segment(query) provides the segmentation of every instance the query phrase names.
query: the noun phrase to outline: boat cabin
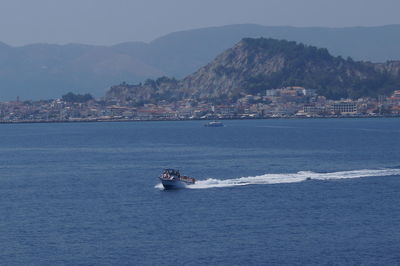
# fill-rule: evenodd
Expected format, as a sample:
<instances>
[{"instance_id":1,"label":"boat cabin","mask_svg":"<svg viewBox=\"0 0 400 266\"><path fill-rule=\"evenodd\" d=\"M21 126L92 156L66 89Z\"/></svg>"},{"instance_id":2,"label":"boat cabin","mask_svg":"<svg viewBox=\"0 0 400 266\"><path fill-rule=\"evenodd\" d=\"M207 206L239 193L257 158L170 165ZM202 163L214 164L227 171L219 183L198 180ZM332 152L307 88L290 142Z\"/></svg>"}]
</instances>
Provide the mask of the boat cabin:
<instances>
[{"instance_id":1,"label":"boat cabin","mask_svg":"<svg viewBox=\"0 0 400 266\"><path fill-rule=\"evenodd\" d=\"M180 178L180 174L179 170L171 169L164 169L162 176L163 178L168 179Z\"/></svg>"}]
</instances>

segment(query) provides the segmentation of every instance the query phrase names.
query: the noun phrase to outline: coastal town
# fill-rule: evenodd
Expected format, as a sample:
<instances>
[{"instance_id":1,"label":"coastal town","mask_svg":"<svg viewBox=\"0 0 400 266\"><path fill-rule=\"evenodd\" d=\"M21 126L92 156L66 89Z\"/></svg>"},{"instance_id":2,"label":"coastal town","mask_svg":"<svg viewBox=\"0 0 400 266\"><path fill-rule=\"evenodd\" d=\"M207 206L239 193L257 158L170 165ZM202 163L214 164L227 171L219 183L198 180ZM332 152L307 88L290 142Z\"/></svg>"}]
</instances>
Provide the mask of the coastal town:
<instances>
[{"instance_id":1,"label":"coastal town","mask_svg":"<svg viewBox=\"0 0 400 266\"><path fill-rule=\"evenodd\" d=\"M211 101L196 101L192 99L179 100L174 102L160 101L156 103L148 103L141 106L136 106L129 102L116 98L104 98L96 99L89 97L84 100L76 101L63 97L59 99L43 100L36 101L28 100L23 101L18 98L14 101L0 102L0 123L47 122L113 121L189 120L246 119L291 118L319 118L342 117L367 117L400 116L400 90L395 90L390 96L380 96L376 98L369 98L330 100L323 96L318 95L315 90L301 87L287 87L276 89L267 89L264 94L250 95L242 95L235 103L218 104Z\"/></svg>"}]
</instances>

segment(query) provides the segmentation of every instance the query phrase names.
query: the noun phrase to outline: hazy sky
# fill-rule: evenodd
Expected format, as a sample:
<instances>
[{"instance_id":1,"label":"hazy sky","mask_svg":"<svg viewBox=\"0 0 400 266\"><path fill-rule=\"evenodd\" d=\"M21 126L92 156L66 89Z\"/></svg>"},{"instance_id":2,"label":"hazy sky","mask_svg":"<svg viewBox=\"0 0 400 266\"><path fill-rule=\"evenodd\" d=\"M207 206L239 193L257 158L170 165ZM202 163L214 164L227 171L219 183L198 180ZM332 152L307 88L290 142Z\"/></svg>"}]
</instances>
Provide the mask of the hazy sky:
<instances>
[{"instance_id":1,"label":"hazy sky","mask_svg":"<svg viewBox=\"0 0 400 266\"><path fill-rule=\"evenodd\" d=\"M113 44L128 41L150 41L165 34L176 31L203 27L245 23L253 23L265 25L318 26L340 27L353 26L368 26L392 24L400 24L400 0L129 0L0 0L0 41L13 45L21 45L40 42L53 43L61 43Z\"/></svg>"}]
</instances>

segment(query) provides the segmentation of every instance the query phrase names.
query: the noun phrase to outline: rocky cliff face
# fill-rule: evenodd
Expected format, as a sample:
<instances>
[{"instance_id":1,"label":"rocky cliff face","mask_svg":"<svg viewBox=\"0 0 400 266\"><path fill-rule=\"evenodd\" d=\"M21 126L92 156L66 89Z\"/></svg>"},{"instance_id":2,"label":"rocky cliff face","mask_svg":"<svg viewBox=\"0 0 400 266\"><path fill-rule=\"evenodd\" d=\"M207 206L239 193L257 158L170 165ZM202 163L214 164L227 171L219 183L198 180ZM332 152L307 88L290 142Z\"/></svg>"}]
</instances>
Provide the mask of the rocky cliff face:
<instances>
[{"instance_id":1,"label":"rocky cliff face","mask_svg":"<svg viewBox=\"0 0 400 266\"><path fill-rule=\"evenodd\" d=\"M386 72L393 76L400 77L400 61L388 61L388 62L380 64L375 64L375 68L381 72Z\"/></svg>"},{"instance_id":2,"label":"rocky cliff face","mask_svg":"<svg viewBox=\"0 0 400 266\"><path fill-rule=\"evenodd\" d=\"M234 47L226 51L220 55L212 62L201 68L196 72L183 79L180 83L180 87L184 90L186 95L201 99L206 98L211 98L226 97L231 98L241 93L247 85L247 80L252 77L271 75L280 71L285 67L285 58L283 54L279 53L261 52L256 49L251 49L245 41L242 41Z\"/></svg>"},{"instance_id":3,"label":"rocky cliff face","mask_svg":"<svg viewBox=\"0 0 400 266\"><path fill-rule=\"evenodd\" d=\"M142 99L161 99L165 100L187 98L207 100L223 99L227 101L232 101L241 95L263 93L268 89L278 88L286 86L301 86L317 90L319 94L326 96L333 99L350 97L355 98L366 96L376 96L380 94L388 94L393 90L400 87L400 62L394 61L383 64L376 64L365 62L359 62L330 55L327 50L292 42L261 38L257 39L246 38L233 47L227 50L218 56L210 63L178 82L172 82L168 79L161 79L151 82L151 86L145 84L141 86L127 87L123 95L129 95L134 98ZM112 94L108 93L107 98Z\"/></svg>"}]
</instances>

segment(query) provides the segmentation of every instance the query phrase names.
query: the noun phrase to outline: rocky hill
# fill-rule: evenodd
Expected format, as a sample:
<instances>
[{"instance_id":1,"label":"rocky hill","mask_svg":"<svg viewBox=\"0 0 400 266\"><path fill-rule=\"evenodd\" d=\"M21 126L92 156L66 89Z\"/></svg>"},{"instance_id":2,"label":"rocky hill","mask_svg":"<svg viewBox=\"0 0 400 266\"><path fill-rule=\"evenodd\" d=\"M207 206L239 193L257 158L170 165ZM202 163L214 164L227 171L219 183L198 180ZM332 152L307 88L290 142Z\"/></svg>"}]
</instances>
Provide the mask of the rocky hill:
<instances>
[{"instance_id":1,"label":"rocky hill","mask_svg":"<svg viewBox=\"0 0 400 266\"><path fill-rule=\"evenodd\" d=\"M365 96L375 97L382 94L388 94L395 89L400 87L400 62L394 61L383 64L377 64L366 62L356 62L350 58L346 59L330 55L327 49L313 47L288 41L260 38L256 39L245 38L233 47L227 50L218 56L211 62L194 73L179 81L163 78L156 81L148 81L144 84L131 87L123 85L112 87L106 95L106 99L117 98L143 103L149 101L191 98L198 100L218 100L233 101L244 94L264 94L266 89L278 88L288 86L301 86L312 89L316 89L318 93L331 99L348 98L357 98Z\"/></svg>"},{"instance_id":2,"label":"rocky hill","mask_svg":"<svg viewBox=\"0 0 400 266\"><path fill-rule=\"evenodd\" d=\"M282 40L281 41L261 38L257 39L246 38L232 48L227 50L206 66L182 80L181 86L200 98L209 97L217 97L223 95L234 97L238 92L253 94L262 93L267 89L277 88L287 86L302 86L318 90L319 94L333 99L350 97L355 98L366 96L376 96L380 94L386 94L395 88L400 86L399 62L390 62L383 64L378 64L359 62L330 55L328 50Z\"/></svg>"},{"instance_id":3,"label":"rocky hill","mask_svg":"<svg viewBox=\"0 0 400 266\"><path fill-rule=\"evenodd\" d=\"M163 100L170 102L184 98L179 82L176 79L164 77L162 77L155 80L149 79L142 83L136 85L132 85L125 83L118 85L112 86L107 92L104 98L107 102L112 102L114 101L124 105L132 105L139 106L145 103L156 103Z\"/></svg>"}]
</instances>

